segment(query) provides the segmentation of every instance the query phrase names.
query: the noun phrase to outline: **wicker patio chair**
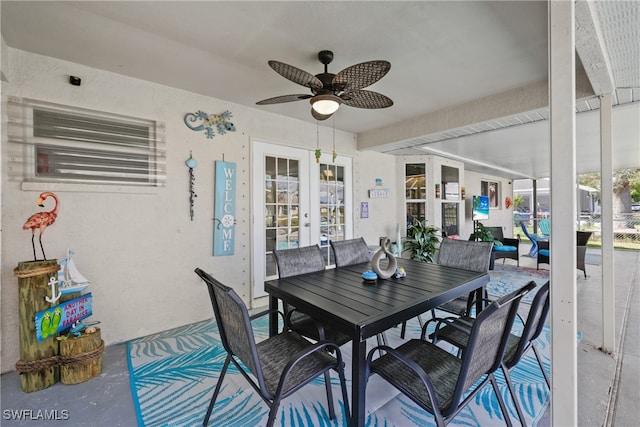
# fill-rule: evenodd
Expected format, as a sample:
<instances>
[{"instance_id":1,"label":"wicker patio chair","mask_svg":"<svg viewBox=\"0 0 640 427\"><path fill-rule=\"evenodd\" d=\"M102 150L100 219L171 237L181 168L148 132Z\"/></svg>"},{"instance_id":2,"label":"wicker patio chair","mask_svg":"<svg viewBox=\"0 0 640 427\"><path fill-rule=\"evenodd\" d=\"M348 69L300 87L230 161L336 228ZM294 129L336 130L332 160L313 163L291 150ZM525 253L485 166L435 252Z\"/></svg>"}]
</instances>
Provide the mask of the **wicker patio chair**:
<instances>
[{"instance_id":1,"label":"wicker patio chair","mask_svg":"<svg viewBox=\"0 0 640 427\"><path fill-rule=\"evenodd\" d=\"M386 346L376 347L368 353L366 365L368 375L378 374L422 408L434 415L437 426L444 426L452 419L490 382L497 396L500 408L507 425L512 425L505 405L493 373L500 367L508 339L520 300L529 289L524 287L493 302L480 312L470 331L467 347L461 358L424 339L411 339L395 349ZM373 360L374 353L380 350L387 352L382 356ZM423 338L426 331L423 327Z\"/></svg>"},{"instance_id":2,"label":"wicker patio chair","mask_svg":"<svg viewBox=\"0 0 640 427\"><path fill-rule=\"evenodd\" d=\"M202 270L196 267L195 272L207 285L220 335L221 340L227 355L202 425L207 426L225 375L230 363L234 365L270 408L267 426L272 426L275 420L280 402L319 376L324 375L330 420L335 418L335 413L329 371L334 369L339 375L347 420L350 416L344 369L344 365L339 347L334 343L324 341L313 344L295 332L286 330L256 344L250 320L270 313L269 309L250 318L244 303L233 289L224 285ZM335 357L328 353L328 349L332 351Z\"/></svg>"},{"instance_id":3,"label":"wicker patio chair","mask_svg":"<svg viewBox=\"0 0 640 427\"><path fill-rule=\"evenodd\" d=\"M437 263L441 265L479 272L488 272L493 246L493 242L485 242L461 240L444 238L440 244L438 254ZM473 292L466 296L462 296L448 302L437 307L437 309L461 316L466 314L470 311L475 299L476 294ZM404 322L401 333L401 338L405 338L406 324ZM424 322L420 316L418 316L420 327L424 326ZM431 310L432 318L436 318L435 309Z\"/></svg>"},{"instance_id":4,"label":"wicker patio chair","mask_svg":"<svg viewBox=\"0 0 640 427\"><path fill-rule=\"evenodd\" d=\"M537 362L549 388L550 386L549 377L544 367L540 353L536 346L535 341L540 335L544 327L550 307L549 291L550 284L549 280L539 288L530 306L526 320L519 316L524 326L520 335L515 335L512 331L509 335L503 361L502 368L510 394L515 404L516 411L523 427L527 427L523 410L512 383L510 375L511 370L519 363L528 351L532 349ZM436 329L430 336L435 344L441 339L454 345L463 351L467 347L468 333L475 319L467 317L452 319L440 319L436 324ZM526 285L532 289L537 285L532 281Z\"/></svg>"},{"instance_id":5,"label":"wicker patio chair","mask_svg":"<svg viewBox=\"0 0 640 427\"><path fill-rule=\"evenodd\" d=\"M587 277L585 264L587 244L593 232L577 231L577 269L583 271L585 278Z\"/></svg>"},{"instance_id":6,"label":"wicker patio chair","mask_svg":"<svg viewBox=\"0 0 640 427\"><path fill-rule=\"evenodd\" d=\"M325 270L325 260L318 245L312 246L302 247L273 251L277 266L280 278L284 278L314 272ZM352 340L348 334L330 326L317 321L307 314L294 307L285 304L284 308L287 326L301 335L314 340L326 340L337 343L340 346Z\"/></svg>"},{"instance_id":7,"label":"wicker patio chair","mask_svg":"<svg viewBox=\"0 0 640 427\"><path fill-rule=\"evenodd\" d=\"M587 277L585 261L586 255L587 244L593 232L577 231L577 249L576 268L584 272L584 277ZM550 264L550 258L549 241L546 242L538 242L539 249L537 256L537 270L540 264Z\"/></svg>"},{"instance_id":8,"label":"wicker patio chair","mask_svg":"<svg viewBox=\"0 0 640 427\"><path fill-rule=\"evenodd\" d=\"M502 243L502 245L494 245L493 250L494 259L496 260L503 259L503 265L506 259L511 259L516 260L518 268L519 266L519 239L515 238L504 238L502 227L485 227L493 236L496 239Z\"/></svg>"}]
</instances>

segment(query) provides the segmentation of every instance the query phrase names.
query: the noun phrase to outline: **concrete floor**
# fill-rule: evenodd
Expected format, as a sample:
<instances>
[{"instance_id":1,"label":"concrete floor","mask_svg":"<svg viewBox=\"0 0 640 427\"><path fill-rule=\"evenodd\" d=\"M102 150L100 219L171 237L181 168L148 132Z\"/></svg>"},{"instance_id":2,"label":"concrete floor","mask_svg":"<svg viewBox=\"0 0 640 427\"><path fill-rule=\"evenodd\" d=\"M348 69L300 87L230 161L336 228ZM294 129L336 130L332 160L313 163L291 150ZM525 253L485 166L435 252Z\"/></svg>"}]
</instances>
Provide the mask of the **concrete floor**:
<instances>
[{"instance_id":1,"label":"concrete floor","mask_svg":"<svg viewBox=\"0 0 640 427\"><path fill-rule=\"evenodd\" d=\"M587 279L580 273L577 284L579 305L578 314L578 328L584 335L579 345L578 360L578 423L579 427L602 426L628 427L640 425L640 320L638 310L640 306L640 251L615 251L616 303L616 352L612 356L599 350L602 333L598 321L601 311L600 267L598 250L588 249ZM137 421L130 388L125 344L108 346L103 356L103 371L101 375L84 383L73 385L57 384L47 389L27 394L21 391L19 377L14 371L0 376L2 417L0 421L1 426L44 426L62 421L43 421L43 411L64 420L64 426L137 426ZM548 409L538 426L546 427L551 425L551 415ZM535 259L521 256L521 266L535 266ZM527 253L528 249L523 243L520 253Z\"/></svg>"}]
</instances>

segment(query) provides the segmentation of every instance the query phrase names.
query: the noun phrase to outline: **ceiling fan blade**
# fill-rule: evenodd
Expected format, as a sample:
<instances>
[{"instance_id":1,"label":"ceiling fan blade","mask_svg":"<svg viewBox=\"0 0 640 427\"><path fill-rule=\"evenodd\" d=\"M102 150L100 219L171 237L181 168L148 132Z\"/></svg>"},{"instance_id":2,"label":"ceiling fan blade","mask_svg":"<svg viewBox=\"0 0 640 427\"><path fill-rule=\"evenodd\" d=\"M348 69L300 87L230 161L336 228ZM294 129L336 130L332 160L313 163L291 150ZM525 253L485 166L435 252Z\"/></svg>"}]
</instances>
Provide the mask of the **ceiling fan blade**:
<instances>
[{"instance_id":1,"label":"ceiling fan blade","mask_svg":"<svg viewBox=\"0 0 640 427\"><path fill-rule=\"evenodd\" d=\"M320 121L325 120L332 116L334 114L323 115L317 112L312 108L311 109L311 113L312 115L315 119Z\"/></svg>"},{"instance_id":2,"label":"ceiling fan blade","mask_svg":"<svg viewBox=\"0 0 640 427\"><path fill-rule=\"evenodd\" d=\"M270 67L280 75L293 82L312 89L321 89L323 86L322 82L315 76L303 70L285 63L273 60L269 60L268 63Z\"/></svg>"},{"instance_id":3,"label":"ceiling fan blade","mask_svg":"<svg viewBox=\"0 0 640 427\"><path fill-rule=\"evenodd\" d=\"M373 109L386 108L393 105L393 101L386 96L377 92L365 90L355 90L342 94L340 97L345 105L357 108Z\"/></svg>"},{"instance_id":4,"label":"ceiling fan blade","mask_svg":"<svg viewBox=\"0 0 640 427\"><path fill-rule=\"evenodd\" d=\"M390 62L382 60L375 60L358 64L348 67L337 73L334 77L332 82L335 87L345 91L357 90L371 85L379 80L387 74L391 66Z\"/></svg>"},{"instance_id":5,"label":"ceiling fan blade","mask_svg":"<svg viewBox=\"0 0 640 427\"><path fill-rule=\"evenodd\" d=\"M305 99L309 99L313 96L309 94L292 94L290 95L283 95L270 98L266 99L256 102L257 105L265 105L283 103L297 101Z\"/></svg>"}]
</instances>

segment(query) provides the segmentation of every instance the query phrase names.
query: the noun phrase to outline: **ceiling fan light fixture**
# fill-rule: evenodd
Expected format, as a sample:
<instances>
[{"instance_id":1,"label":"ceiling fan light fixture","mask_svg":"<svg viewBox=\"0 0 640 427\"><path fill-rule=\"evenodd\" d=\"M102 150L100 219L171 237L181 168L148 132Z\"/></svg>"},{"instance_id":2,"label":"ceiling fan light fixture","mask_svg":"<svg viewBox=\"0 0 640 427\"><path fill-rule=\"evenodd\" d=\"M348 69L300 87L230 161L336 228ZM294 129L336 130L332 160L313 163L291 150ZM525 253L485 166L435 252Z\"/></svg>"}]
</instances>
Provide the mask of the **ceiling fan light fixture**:
<instances>
[{"instance_id":1,"label":"ceiling fan light fixture","mask_svg":"<svg viewBox=\"0 0 640 427\"><path fill-rule=\"evenodd\" d=\"M313 109L318 113L322 115L328 115L332 114L337 111L339 107L342 102L338 96L330 94L315 95L310 101Z\"/></svg>"}]
</instances>

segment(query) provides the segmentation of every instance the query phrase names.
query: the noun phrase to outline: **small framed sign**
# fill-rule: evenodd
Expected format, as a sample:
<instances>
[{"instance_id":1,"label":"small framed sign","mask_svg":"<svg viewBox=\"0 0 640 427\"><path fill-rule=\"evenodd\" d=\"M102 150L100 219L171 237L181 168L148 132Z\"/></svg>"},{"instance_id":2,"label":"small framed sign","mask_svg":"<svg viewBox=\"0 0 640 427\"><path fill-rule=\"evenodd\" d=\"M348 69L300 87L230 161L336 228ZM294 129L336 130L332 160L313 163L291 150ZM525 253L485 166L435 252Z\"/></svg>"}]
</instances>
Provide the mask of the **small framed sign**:
<instances>
[{"instance_id":1,"label":"small framed sign","mask_svg":"<svg viewBox=\"0 0 640 427\"><path fill-rule=\"evenodd\" d=\"M361 210L360 208L361 214L361 218L368 218L369 216L369 211L368 202L361 202Z\"/></svg>"}]
</instances>

